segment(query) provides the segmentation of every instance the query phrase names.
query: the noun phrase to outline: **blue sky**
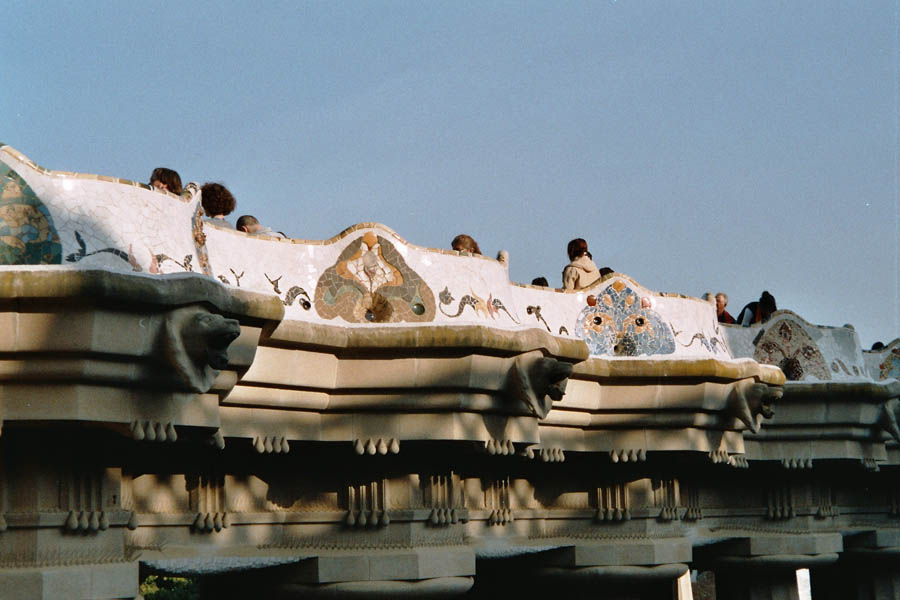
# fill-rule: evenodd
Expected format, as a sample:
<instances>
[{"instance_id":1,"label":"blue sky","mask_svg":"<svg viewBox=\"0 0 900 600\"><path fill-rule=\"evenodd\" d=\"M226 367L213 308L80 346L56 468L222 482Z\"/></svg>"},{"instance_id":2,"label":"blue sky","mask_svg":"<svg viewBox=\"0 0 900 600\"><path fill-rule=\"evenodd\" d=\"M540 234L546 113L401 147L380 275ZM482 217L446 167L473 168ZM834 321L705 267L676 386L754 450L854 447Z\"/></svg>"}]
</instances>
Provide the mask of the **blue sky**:
<instances>
[{"instance_id":1,"label":"blue sky","mask_svg":"<svg viewBox=\"0 0 900 600\"><path fill-rule=\"evenodd\" d=\"M175 167L186 181L223 181L238 197L238 214L250 213L294 237L322 240L360 221L380 221L414 244L445 248L458 232L473 234L486 254L509 250L512 280L526 282L541 274L558 286L568 239L586 237L596 262L626 273L651 289L695 295L726 290L733 314L767 288L784 307L819 325L855 324L864 346L900 337L900 208L898 152L900 145L900 0L864 2L526 2L196 2L184 7L165 2L17 3L7 24L0 61L1 139L47 168L105 174L145 181L155 166Z\"/></svg>"}]
</instances>

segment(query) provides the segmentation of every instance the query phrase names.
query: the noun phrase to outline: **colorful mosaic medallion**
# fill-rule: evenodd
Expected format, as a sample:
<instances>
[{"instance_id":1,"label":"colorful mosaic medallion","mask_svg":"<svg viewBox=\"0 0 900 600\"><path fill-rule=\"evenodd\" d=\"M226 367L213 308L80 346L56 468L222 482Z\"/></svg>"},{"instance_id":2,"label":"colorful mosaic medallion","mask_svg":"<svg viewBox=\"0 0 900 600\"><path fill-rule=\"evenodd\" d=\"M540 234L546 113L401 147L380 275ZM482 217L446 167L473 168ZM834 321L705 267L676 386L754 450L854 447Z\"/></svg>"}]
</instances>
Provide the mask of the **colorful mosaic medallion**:
<instances>
[{"instance_id":1,"label":"colorful mosaic medallion","mask_svg":"<svg viewBox=\"0 0 900 600\"><path fill-rule=\"evenodd\" d=\"M339 316L350 322L432 322L435 315L434 294L421 277L409 267L392 243L371 231L349 243L340 255L334 265L325 270L317 283L314 303L319 316L326 319L332 319Z\"/></svg>"},{"instance_id":2,"label":"colorful mosaic medallion","mask_svg":"<svg viewBox=\"0 0 900 600\"><path fill-rule=\"evenodd\" d=\"M638 356L643 355L672 354L675 350L675 340L670 328L663 320L659 314L650 309L649 299L641 297L621 280L616 280L598 296L588 296L587 305L579 314L575 327L576 335L587 342L591 355Z\"/></svg>"},{"instance_id":3,"label":"colorful mosaic medallion","mask_svg":"<svg viewBox=\"0 0 900 600\"><path fill-rule=\"evenodd\" d=\"M0 218L0 264L12 265L35 264L61 264L62 247L50 212L20 175L7 164L0 162Z\"/></svg>"},{"instance_id":4,"label":"colorful mosaic medallion","mask_svg":"<svg viewBox=\"0 0 900 600\"><path fill-rule=\"evenodd\" d=\"M830 380L832 377L825 360L817 345L798 323L785 318L771 325L757 340L754 359L761 363L779 366L789 380L795 381L811 375L821 380Z\"/></svg>"}]
</instances>

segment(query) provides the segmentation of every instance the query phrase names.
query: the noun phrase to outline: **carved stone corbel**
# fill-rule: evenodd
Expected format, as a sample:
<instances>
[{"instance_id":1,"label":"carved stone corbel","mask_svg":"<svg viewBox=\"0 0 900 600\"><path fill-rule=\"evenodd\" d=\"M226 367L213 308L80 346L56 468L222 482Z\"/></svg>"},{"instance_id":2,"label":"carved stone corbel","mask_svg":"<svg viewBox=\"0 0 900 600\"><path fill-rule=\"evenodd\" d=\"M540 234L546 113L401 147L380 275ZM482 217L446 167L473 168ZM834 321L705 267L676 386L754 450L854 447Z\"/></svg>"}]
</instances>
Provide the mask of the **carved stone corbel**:
<instances>
[{"instance_id":1,"label":"carved stone corbel","mask_svg":"<svg viewBox=\"0 0 900 600\"><path fill-rule=\"evenodd\" d=\"M573 364L549 357L545 357L539 350L515 357L509 372L505 389L512 397L521 402L528 408L530 412L540 418L544 418L550 411L553 401L561 400L565 393L567 382L573 370Z\"/></svg>"},{"instance_id":2,"label":"carved stone corbel","mask_svg":"<svg viewBox=\"0 0 900 600\"><path fill-rule=\"evenodd\" d=\"M747 379L739 381L733 387L727 403L729 413L740 421L754 433L758 433L763 418L771 418L774 414L772 406L774 401L782 397L784 389Z\"/></svg>"},{"instance_id":3,"label":"carved stone corbel","mask_svg":"<svg viewBox=\"0 0 900 600\"><path fill-rule=\"evenodd\" d=\"M173 369L176 385L184 389L203 394L209 390L219 371L226 368L228 364L228 347L240 334L239 322L210 312L198 304L174 309L166 316L161 334L161 350L164 361Z\"/></svg>"}]
</instances>

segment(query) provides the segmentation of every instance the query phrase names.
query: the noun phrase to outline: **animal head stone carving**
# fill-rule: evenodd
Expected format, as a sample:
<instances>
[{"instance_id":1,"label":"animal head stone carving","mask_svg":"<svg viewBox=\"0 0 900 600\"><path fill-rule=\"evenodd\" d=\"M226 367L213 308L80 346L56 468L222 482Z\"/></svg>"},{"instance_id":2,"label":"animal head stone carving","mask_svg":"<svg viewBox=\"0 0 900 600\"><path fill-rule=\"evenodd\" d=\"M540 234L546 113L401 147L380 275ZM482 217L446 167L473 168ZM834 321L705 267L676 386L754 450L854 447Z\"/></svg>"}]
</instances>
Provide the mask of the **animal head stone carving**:
<instances>
[{"instance_id":1,"label":"animal head stone carving","mask_svg":"<svg viewBox=\"0 0 900 600\"><path fill-rule=\"evenodd\" d=\"M208 391L219 371L226 368L228 364L228 347L240 334L240 327L238 321L215 314L199 306L194 305L175 309L166 316L162 333L162 345L164 359L174 370L178 384L182 387L191 391L201 393Z\"/></svg>"},{"instance_id":2,"label":"animal head stone carving","mask_svg":"<svg viewBox=\"0 0 900 600\"><path fill-rule=\"evenodd\" d=\"M662 354L672 354L675 350L674 337L668 324L664 322L660 315L651 309L651 301L647 298L642 298L622 280L616 280L596 296L587 296L587 305L578 316L575 327L576 335L586 342L592 355L632 356Z\"/></svg>"},{"instance_id":3,"label":"animal head stone carving","mask_svg":"<svg viewBox=\"0 0 900 600\"><path fill-rule=\"evenodd\" d=\"M737 382L733 387L727 401L727 409L729 414L739 420L753 433L758 433L763 419L771 419L774 415L774 403L783 396L783 388L760 383L750 379L746 379Z\"/></svg>"},{"instance_id":4,"label":"animal head stone carving","mask_svg":"<svg viewBox=\"0 0 900 600\"><path fill-rule=\"evenodd\" d=\"M553 401L561 400L565 393L568 379L573 370L573 365L553 358L543 356L541 352L535 351L530 353L516 357L510 370L506 387L507 392L524 404L530 412L540 418L544 418L549 413Z\"/></svg>"}]
</instances>

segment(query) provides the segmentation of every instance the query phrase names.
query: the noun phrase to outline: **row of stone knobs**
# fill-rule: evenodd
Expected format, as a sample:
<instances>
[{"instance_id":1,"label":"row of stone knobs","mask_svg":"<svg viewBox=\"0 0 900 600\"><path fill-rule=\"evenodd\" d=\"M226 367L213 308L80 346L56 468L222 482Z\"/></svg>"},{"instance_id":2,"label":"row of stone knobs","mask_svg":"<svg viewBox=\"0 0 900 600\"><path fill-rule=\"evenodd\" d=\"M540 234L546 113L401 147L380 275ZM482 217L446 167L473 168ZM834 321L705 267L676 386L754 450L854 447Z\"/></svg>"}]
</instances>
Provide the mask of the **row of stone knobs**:
<instances>
[{"instance_id":1,"label":"row of stone knobs","mask_svg":"<svg viewBox=\"0 0 900 600\"><path fill-rule=\"evenodd\" d=\"M485 447L489 455L513 455L515 451L514 443L510 440L497 440L491 439L485 443Z\"/></svg>"},{"instance_id":2,"label":"row of stone knobs","mask_svg":"<svg viewBox=\"0 0 900 600\"><path fill-rule=\"evenodd\" d=\"M611 450L609 453L610 459L613 463L624 462L631 462L646 461L646 450L642 448L640 449L631 449Z\"/></svg>"},{"instance_id":3,"label":"row of stone knobs","mask_svg":"<svg viewBox=\"0 0 900 600\"><path fill-rule=\"evenodd\" d=\"M437 525L456 524L458 521L458 517L455 509L445 508L433 508L430 515L429 520L432 525Z\"/></svg>"},{"instance_id":4,"label":"row of stone knobs","mask_svg":"<svg viewBox=\"0 0 900 600\"><path fill-rule=\"evenodd\" d=\"M513 514L511 509L505 508L503 509L496 509L492 510L488 520L491 525L504 525L514 520Z\"/></svg>"},{"instance_id":5,"label":"row of stone knobs","mask_svg":"<svg viewBox=\"0 0 900 600\"><path fill-rule=\"evenodd\" d=\"M194 528L200 531L220 531L224 528L228 528L228 521L227 514L223 512L209 512L207 513L198 513L193 523Z\"/></svg>"},{"instance_id":6,"label":"row of stone knobs","mask_svg":"<svg viewBox=\"0 0 900 600\"><path fill-rule=\"evenodd\" d=\"M257 437L254 441L254 447L258 453L262 454L265 453L288 453L290 450L289 441L284 437L266 436L264 437Z\"/></svg>"},{"instance_id":7,"label":"row of stone knobs","mask_svg":"<svg viewBox=\"0 0 900 600\"><path fill-rule=\"evenodd\" d=\"M131 425L132 434L134 439L138 441L158 441L163 442L168 441L173 442L177 441L178 436L171 422L166 424L159 422L145 421L147 422L138 421L134 421Z\"/></svg>"},{"instance_id":8,"label":"row of stone knobs","mask_svg":"<svg viewBox=\"0 0 900 600\"><path fill-rule=\"evenodd\" d=\"M373 510L368 510L357 511L349 510L345 521L348 526L367 527L386 526L390 524L390 518L387 511Z\"/></svg>"},{"instance_id":9,"label":"row of stone knobs","mask_svg":"<svg viewBox=\"0 0 900 600\"><path fill-rule=\"evenodd\" d=\"M95 531L108 529L109 525L108 517L104 511L78 511L70 510L65 523L65 528L72 531Z\"/></svg>"},{"instance_id":10,"label":"row of stone knobs","mask_svg":"<svg viewBox=\"0 0 900 600\"><path fill-rule=\"evenodd\" d=\"M373 455L378 454L385 455L389 452L393 454L398 454L400 449L398 440L394 438L387 439L379 438L376 440L370 438L364 442L362 439L356 439L353 444L354 450L358 455L368 454Z\"/></svg>"}]
</instances>

